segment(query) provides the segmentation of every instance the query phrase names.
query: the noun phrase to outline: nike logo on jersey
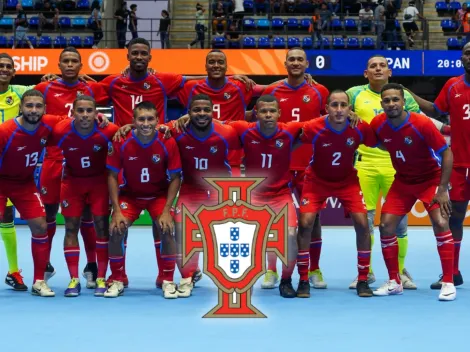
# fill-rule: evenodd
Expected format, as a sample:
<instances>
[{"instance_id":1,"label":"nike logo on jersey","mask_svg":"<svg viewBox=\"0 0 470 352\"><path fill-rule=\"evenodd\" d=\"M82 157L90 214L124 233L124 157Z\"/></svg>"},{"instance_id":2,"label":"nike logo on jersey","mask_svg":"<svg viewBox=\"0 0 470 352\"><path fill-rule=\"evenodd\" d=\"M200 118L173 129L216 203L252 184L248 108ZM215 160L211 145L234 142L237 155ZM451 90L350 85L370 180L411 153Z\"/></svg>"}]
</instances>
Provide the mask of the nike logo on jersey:
<instances>
[{"instance_id":1,"label":"nike logo on jersey","mask_svg":"<svg viewBox=\"0 0 470 352\"><path fill-rule=\"evenodd\" d=\"M74 151L79 149L80 148L75 148L71 147L70 149L69 147L69 151Z\"/></svg>"},{"instance_id":2,"label":"nike logo on jersey","mask_svg":"<svg viewBox=\"0 0 470 352\"><path fill-rule=\"evenodd\" d=\"M122 85L121 87L122 89L126 89L127 87L127 85Z\"/></svg>"},{"instance_id":3,"label":"nike logo on jersey","mask_svg":"<svg viewBox=\"0 0 470 352\"><path fill-rule=\"evenodd\" d=\"M325 143L324 142L323 147L327 147L332 145L332 143Z\"/></svg>"},{"instance_id":4,"label":"nike logo on jersey","mask_svg":"<svg viewBox=\"0 0 470 352\"><path fill-rule=\"evenodd\" d=\"M253 144L260 144L260 142L258 141L253 140L253 141L250 142Z\"/></svg>"},{"instance_id":5,"label":"nike logo on jersey","mask_svg":"<svg viewBox=\"0 0 470 352\"><path fill-rule=\"evenodd\" d=\"M280 101L281 102L287 101L289 99L287 98L281 98Z\"/></svg>"},{"instance_id":6,"label":"nike logo on jersey","mask_svg":"<svg viewBox=\"0 0 470 352\"><path fill-rule=\"evenodd\" d=\"M17 147L17 151L21 151L25 149L27 147L25 146L21 147Z\"/></svg>"},{"instance_id":7,"label":"nike logo on jersey","mask_svg":"<svg viewBox=\"0 0 470 352\"><path fill-rule=\"evenodd\" d=\"M189 150L191 150L195 148L196 147L189 146L184 147Z\"/></svg>"},{"instance_id":8,"label":"nike logo on jersey","mask_svg":"<svg viewBox=\"0 0 470 352\"><path fill-rule=\"evenodd\" d=\"M457 98L459 97L463 95L461 94L457 94L456 93L455 98Z\"/></svg>"},{"instance_id":9,"label":"nike logo on jersey","mask_svg":"<svg viewBox=\"0 0 470 352\"><path fill-rule=\"evenodd\" d=\"M392 139L384 139L384 143L387 143L392 141Z\"/></svg>"},{"instance_id":10,"label":"nike logo on jersey","mask_svg":"<svg viewBox=\"0 0 470 352\"><path fill-rule=\"evenodd\" d=\"M139 158L137 157L131 157L133 156L129 157L129 161L137 160Z\"/></svg>"},{"instance_id":11,"label":"nike logo on jersey","mask_svg":"<svg viewBox=\"0 0 470 352\"><path fill-rule=\"evenodd\" d=\"M54 98L55 96L56 98L61 96L64 94L62 93L58 93L54 94Z\"/></svg>"}]
</instances>

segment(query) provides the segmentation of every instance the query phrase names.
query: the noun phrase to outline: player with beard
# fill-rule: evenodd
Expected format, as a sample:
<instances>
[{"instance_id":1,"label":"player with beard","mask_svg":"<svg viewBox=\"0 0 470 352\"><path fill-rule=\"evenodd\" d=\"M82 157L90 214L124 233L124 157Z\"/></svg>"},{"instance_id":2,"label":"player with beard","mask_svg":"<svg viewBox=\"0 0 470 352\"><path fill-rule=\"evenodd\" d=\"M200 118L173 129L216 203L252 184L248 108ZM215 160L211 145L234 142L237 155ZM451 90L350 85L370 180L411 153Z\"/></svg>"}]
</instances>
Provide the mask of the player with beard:
<instances>
[{"instance_id":1,"label":"player with beard","mask_svg":"<svg viewBox=\"0 0 470 352\"><path fill-rule=\"evenodd\" d=\"M403 287L399 273L398 256L398 250L396 230L399 223L406 214L410 211L417 200L422 200L432 223L443 272L442 283L439 300L449 301L456 299L456 291L453 280L454 241L449 226L449 217L451 213L451 205L448 192L449 181L452 170L453 155L444 138L436 128L429 118L419 114L405 111L405 96L402 85L391 83L385 85L381 92L383 113L373 119L371 125L383 147L389 152L396 172L395 178L389 191L382 209L380 224L380 234L383 254L389 275L389 280L382 286L374 291L374 295L381 296L403 294Z\"/></svg>"}]
</instances>

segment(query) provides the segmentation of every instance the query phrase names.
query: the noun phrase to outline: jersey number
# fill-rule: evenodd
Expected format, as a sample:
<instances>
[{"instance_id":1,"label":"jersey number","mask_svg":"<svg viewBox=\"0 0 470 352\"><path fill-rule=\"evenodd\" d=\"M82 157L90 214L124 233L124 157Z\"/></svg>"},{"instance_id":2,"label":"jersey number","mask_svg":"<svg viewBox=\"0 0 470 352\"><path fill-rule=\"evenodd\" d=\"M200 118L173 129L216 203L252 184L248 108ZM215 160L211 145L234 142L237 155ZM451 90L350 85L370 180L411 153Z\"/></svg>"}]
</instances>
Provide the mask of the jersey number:
<instances>
[{"instance_id":1,"label":"jersey number","mask_svg":"<svg viewBox=\"0 0 470 352\"><path fill-rule=\"evenodd\" d=\"M470 119L470 104L467 104L463 105L463 110L465 110L465 117L464 115L463 120L467 120Z\"/></svg>"},{"instance_id":2,"label":"jersey number","mask_svg":"<svg viewBox=\"0 0 470 352\"><path fill-rule=\"evenodd\" d=\"M208 159L202 158L198 158L194 157L195 161L195 166L196 170L207 170L208 166Z\"/></svg>"},{"instance_id":3,"label":"jersey number","mask_svg":"<svg viewBox=\"0 0 470 352\"><path fill-rule=\"evenodd\" d=\"M293 108L292 111L291 115L293 120L293 121L298 122L300 122L300 108Z\"/></svg>"},{"instance_id":4,"label":"jersey number","mask_svg":"<svg viewBox=\"0 0 470 352\"><path fill-rule=\"evenodd\" d=\"M65 105L65 109L68 109L68 117L72 117L73 103L68 103L66 104Z\"/></svg>"},{"instance_id":5,"label":"jersey number","mask_svg":"<svg viewBox=\"0 0 470 352\"><path fill-rule=\"evenodd\" d=\"M398 159L402 159L404 163L405 162L406 162L405 158L401 150L397 150L399 151L396 151L396 158Z\"/></svg>"},{"instance_id":6,"label":"jersey number","mask_svg":"<svg viewBox=\"0 0 470 352\"><path fill-rule=\"evenodd\" d=\"M267 154L261 153L262 159L262 168L271 168L272 162L272 154Z\"/></svg>"},{"instance_id":7,"label":"jersey number","mask_svg":"<svg viewBox=\"0 0 470 352\"><path fill-rule=\"evenodd\" d=\"M143 96L141 95L130 95L130 96L132 100L132 110L134 110L136 106L142 102L143 100Z\"/></svg>"},{"instance_id":8,"label":"jersey number","mask_svg":"<svg viewBox=\"0 0 470 352\"><path fill-rule=\"evenodd\" d=\"M143 168L141 172L141 183L145 183L149 182L150 179L149 170L148 168Z\"/></svg>"},{"instance_id":9,"label":"jersey number","mask_svg":"<svg viewBox=\"0 0 470 352\"><path fill-rule=\"evenodd\" d=\"M216 118L220 120L221 114L220 104L214 104L213 107L213 112L216 113Z\"/></svg>"},{"instance_id":10,"label":"jersey number","mask_svg":"<svg viewBox=\"0 0 470 352\"><path fill-rule=\"evenodd\" d=\"M341 157L341 153L339 152L337 152L333 154L333 158L332 165L334 166L338 166L341 164L338 162Z\"/></svg>"},{"instance_id":11,"label":"jersey number","mask_svg":"<svg viewBox=\"0 0 470 352\"><path fill-rule=\"evenodd\" d=\"M88 156L86 157L82 157L81 160L81 164L82 168L87 168L91 166L90 158Z\"/></svg>"},{"instance_id":12,"label":"jersey number","mask_svg":"<svg viewBox=\"0 0 470 352\"><path fill-rule=\"evenodd\" d=\"M38 162L39 153L37 152L33 152L35 153L27 154L25 155L26 159L26 167L32 166L36 166Z\"/></svg>"}]
</instances>

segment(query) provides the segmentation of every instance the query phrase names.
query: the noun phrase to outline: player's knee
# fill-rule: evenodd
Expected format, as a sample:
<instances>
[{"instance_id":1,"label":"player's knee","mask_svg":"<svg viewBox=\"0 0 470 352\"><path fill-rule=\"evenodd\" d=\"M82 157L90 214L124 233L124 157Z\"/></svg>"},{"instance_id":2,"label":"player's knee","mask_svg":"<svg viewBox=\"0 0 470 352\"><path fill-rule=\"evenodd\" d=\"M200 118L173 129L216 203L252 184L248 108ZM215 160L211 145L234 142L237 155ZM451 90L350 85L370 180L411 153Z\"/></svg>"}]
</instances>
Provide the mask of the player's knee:
<instances>
[{"instance_id":1,"label":"player's knee","mask_svg":"<svg viewBox=\"0 0 470 352\"><path fill-rule=\"evenodd\" d=\"M47 232L47 223L44 218L37 218L29 221L28 220L28 224L33 235L34 234L46 234Z\"/></svg>"},{"instance_id":2,"label":"player's knee","mask_svg":"<svg viewBox=\"0 0 470 352\"><path fill-rule=\"evenodd\" d=\"M379 226L380 234L381 237L390 237L394 235L395 230L393 227L391 222L383 221L382 220Z\"/></svg>"},{"instance_id":3,"label":"player's knee","mask_svg":"<svg viewBox=\"0 0 470 352\"><path fill-rule=\"evenodd\" d=\"M404 237L407 233L408 217L406 215L400 222L397 227L396 232L397 237Z\"/></svg>"},{"instance_id":4,"label":"player's knee","mask_svg":"<svg viewBox=\"0 0 470 352\"><path fill-rule=\"evenodd\" d=\"M1 222L5 223L9 223L14 222L13 207L9 206L8 205L5 209L4 213L2 217Z\"/></svg>"},{"instance_id":5,"label":"player's knee","mask_svg":"<svg viewBox=\"0 0 470 352\"><path fill-rule=\"evenodd\" d=\"M94 220L94 225L96 230L97 236L97 237L102 238L108 238L109 236L109 222L108 217L103 217L99 216L101 217L95 217Z\"/></svg>"},{"instance_id":6,"label":"player's knee","mask_svg":"<svg viewBox=\"0 0 470 352\"><path fill-rule=\"evenodd\" d=\"M435 232L440 233L445 232L449 230L449 222L448 220L441 216L438 217L438 218L433 221L433 225Z\"/></svg>"},{"instance_id":7,"label":"player's knee","mask_svg":"<svg viewBox=\"0 0 470 352\"><path fill-rule=\"evenodd\" d=\"M312 230L314 226L316 218L315 214L311 214L307 213L305 214L301 214L299 221L299 227L303 230ZM303 231L299 231L300 234Z\"/></svg>"},{"instance_id":8,"label":"player's knee","mask_svg":"<svg viewBox=\"0 0 470 352\"><path fill-rule=\"evenodd\" d=\"M371 235L374 234L374 228L375 214L376 214L375 210L370 210L367 212L367 216L369 231Z\"/></svg>"},{"instance_id":9,"label":"player's knee","mask_svg":"<svg viewBox=\"0 0 470 352\"><path fill-rule=\"evenodd\" d=\"M160 227L156 225L155 221L153 221L152 224L152 232L154 240L154 241L158 241L161 240L161 234Z\"/></svg>"},{"instance_id":10,"label":"player's knee","mask_svg":"<svg viewBox=\"0 0 470 352\"><path fill-rule=\"evenodd\" d=\"M457 229L462 229L465 217L465 213L462 214L460 213L453 212L452 215L449 220L449 225L452 230Z\"/></svg>"}]
</instances>

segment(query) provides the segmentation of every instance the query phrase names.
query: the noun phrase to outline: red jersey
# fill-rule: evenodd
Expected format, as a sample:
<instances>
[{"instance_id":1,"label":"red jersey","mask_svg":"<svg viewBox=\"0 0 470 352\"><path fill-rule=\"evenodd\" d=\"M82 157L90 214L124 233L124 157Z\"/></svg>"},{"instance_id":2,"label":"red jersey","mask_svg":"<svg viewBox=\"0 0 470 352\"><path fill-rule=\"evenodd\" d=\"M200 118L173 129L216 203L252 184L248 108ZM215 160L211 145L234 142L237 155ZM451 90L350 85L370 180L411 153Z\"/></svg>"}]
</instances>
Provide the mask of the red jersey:
<instances>
[{"instance_id":1,"label":"red jersey","mask_svg":"<svg viewBox=\"0 0 470 352\"><path fill-rule=\"evenodd\" d=\"M293 121L300 122L304 122L321 116L326 113L325 108L329 92L327 88L321 84L309 85L306 81L297 87L292 87L285 81L268 87L263 94L270 94L274 96L278 99L281 112L279 122L289 122ZM305 170L311 157L311 149L307 146L301 146L293 154L290 168L293 170Z\"/></svg>"},{"instance_id":2,"label":"red jersey","mask_svg":"<svg viewBox=\"0 0 470 352\"><path fill-rule=\"evenodd\" d=\"M328 116L325 116L308 123L304 125L301 140L304 143L311 145L313 156L307 169L306 174L323 180L329 182L349 182L351 177L356 177L357 172L353 165L354 161L355 153L361 143L369 147L373 147L377 145L378 141L374 132L371 127L367 123L363 122L353 129L349 127L349 122L340 132L333 129L328 120Z\"/></svg>"},{"instance_id":3,"label":"red jersey","mask_svg":"<svg viewBox=\"0 0 470 352\"><path fill-rule=\"evenodd\" d=\"M217 123L212 123L210 134L206 138L202 139L196 137L192 131L190 126L186 132L177 132L172 128L172 133L178 145L182 160L183 168L183 187L187 186L205 190L213 188L208 183L203 180L203 177L227 177L231 176L231 168L227 159L229 150L239 150L241 147L237 132L230 126Z\"/></svg>"},{"instance_id":4,"label":"red jersey","mask_svg":"<svg viewBox=\"0 0 470 352\"><path fill-rule=\"evenodd\" d=\"M53 127L60 121L69 118L66 116L44 115L34 131L29 131L23 128L18 122L16 118L0 124L0 183L2 178L9 181L15 181L20 183L26 181L33 180L33 174L42 152L52 132Z\"/></svg>"},{"instance_id":5,"label":"red jersey","mask_svg":"<svg viewBox=\"0 0 470 352\"><path fill-rule=\"evenodd\" d=\"M106 159L108 151L108 145L119 128L115 124L110 124L104 128L99 128L96 122L92 131L87 135L82 135L75 129L74 120L70 119L59 123L54 127L49 144L56 146L61 149L65 160L65 171L63 175L64 179L68 176L75 177L90 177L102 175L106 175Z\"/></svg>"},{"instance_id":6,"label":"red jersey","mask_svg":"<svg viewBox=\"0 0 470 352\"><path fill-rule=\"evenodd\" d=\"M259 122L253 123L249 123L245 121L237 121L230 124L237 132L240 137L245 153L244 165L246 177L266 177L266 179L253 191L262 195L273 196L291 192L289 185L291 178L290 170L286 167L290 162L293 143L300 133L303 123L291 122L287 124L283 123L278 123L277 130L272 135L267 136L262 133L259 126Z\"/></svg>"},{"instance_id":7,"label":"red jersey","mask_svg":"<svg viewBox=\"0 0 470 352\"><path fill-rule=\"evenodd\" d=\"M190 81L185 84L184 88L179 91L176 97L186 108L186 114L189 109L190 102L193 96L197 94L206 94L212 99L213 105L213 117L221 121L232 121L245 120L245 113L247 106L251 101L253 94L252 90L247 91L244 83L236 80L226 78L224 86L220 88L214 88L209 85L208 79Z\"/></svg>"},{"instance_id":8,"label":"red jersey","mask_svg":"<svg viewBox=\"0 0 470 352\"><path fill-rule=\"evenodd\" d=\"M379 140L390 154L393 166L396 171L396 178L406 184L417 184L428 181L440 176L441 170L441 160L440 155L447 147L446 141L429 118L413 112L409 112L404 122L399 127L393 127L387 118L385 113L378 115L372 120L371 125Z\"/></svg>"},{"instance_id":9,"label":"red jersey","mask_svg":"<svg viewBox=\"0 0 470 352\"><path fill-rule=\"evenodd\" d=\"M174 138L165 139L162 133L156 133L154 139L147 144L143 144L135 135L132 130L124 141L118 142L113 142L112 147L108 152L107 167L112 170L121 174L123 182L120 186L122 194L129 195L136 198L147 198L166 197L169 184L168 174L177 173L181 173L181 162L179 150Z\"/></svg>"},{"instance_id":10,"label":"red jersey","mask_svg":"<svg viewBox=\"0 0 470 352\"><path fill-rule=\"evenodd\" d=\"M440 92L434 103L435 108L441 113L450 115L451 131L451 146L454 157L454 167L470 168L470 150L468 147L470 144L470 83L465 81L465 75L454 77L448 80Z\"/></svg>"},{"instance_id":11,"label":"red jersey","mask_svg":"<svg viewBox=\"0 0 470 352\"><path fill-rule=\"evenodd\" d=\"M127 124L132 124L133 120L133 111L136 106L143 101L147 101L152 102L156 107L161 124L167 121L167 101L169 96L175 96L178 90L184 86L185 81L183 75L164 73L158 73L154 75L150 75L138 80L133 80L130 76L114 75L108 76L100 82L98 84L101 89L99 94L109 97L114 107L114 123L120 127Z\"/></svg>"}]
</instances>

